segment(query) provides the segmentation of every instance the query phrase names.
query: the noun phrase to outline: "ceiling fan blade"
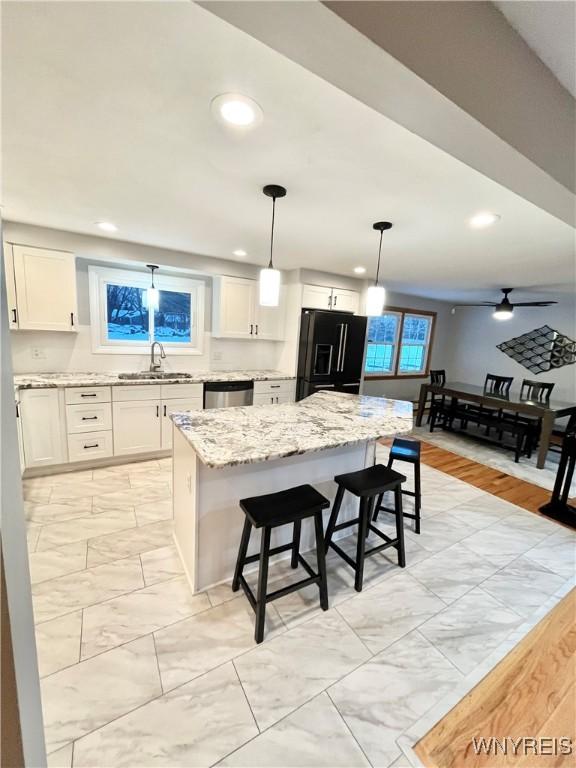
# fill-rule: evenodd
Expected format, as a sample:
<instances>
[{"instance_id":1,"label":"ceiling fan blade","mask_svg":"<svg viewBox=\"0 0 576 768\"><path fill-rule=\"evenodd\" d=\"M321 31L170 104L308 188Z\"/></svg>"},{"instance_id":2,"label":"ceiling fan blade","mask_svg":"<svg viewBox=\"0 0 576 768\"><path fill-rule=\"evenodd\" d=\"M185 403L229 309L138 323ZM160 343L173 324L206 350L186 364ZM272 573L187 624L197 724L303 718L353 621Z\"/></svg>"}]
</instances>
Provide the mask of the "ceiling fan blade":
<instances>
[{"instance_id":1,"label":"ceiling fan blade","mask_svg":"<svg viewBox=\"0 0 576 768\"><path fill-rule=\"evenodd\" d=\"M453 306L460 307L495 307L499 305L497 303L489 302L482 302L480 303L472 303L460 304L456 304Z\"/></svg>"},{"instance_id":2,"label":"ceiling fan blade","mask_svg":"<svg viewBox=\"0 0 576 768\"><path fill-rule=\"evenodd\" d=\"M515 302L513 306L524 307L544 307L553 305L559 303L556 301L544 301L540 302Z\"/></svg>"}]
</instances>

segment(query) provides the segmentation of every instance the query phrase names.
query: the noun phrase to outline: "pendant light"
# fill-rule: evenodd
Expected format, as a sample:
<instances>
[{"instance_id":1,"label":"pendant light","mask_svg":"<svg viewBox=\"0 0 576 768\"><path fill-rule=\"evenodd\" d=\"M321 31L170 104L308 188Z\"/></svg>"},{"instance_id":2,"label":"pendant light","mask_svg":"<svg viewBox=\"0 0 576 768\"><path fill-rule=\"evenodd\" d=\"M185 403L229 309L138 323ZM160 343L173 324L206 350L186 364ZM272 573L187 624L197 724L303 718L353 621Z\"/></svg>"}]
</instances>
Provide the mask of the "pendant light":
<instances>
[{"instance_id":1,"label":"pendant light","mask_svg":"<svg viewBox=\"0 0 576 768\"><path fill-rule=\"evenodd\" d=\"M148 309L158 309L159 305L159 293L158 289L154 286L154 272L158 269L157 265L148 264L147 267L151 272L151 286L147 289L146 294L146 299L145 304Z\"/></svg>"},{"instance_id":2,"label":"pendant light","mask_svg":"<svg viewBox=\"0 0 576 768\"><path fill-rule=\"evenodd\" d=\"M384 307L386 294L384 287L378 284L380 266L382 242L383 232L392 228L392 223L383 221L372 224L374 229L380 232L380 236L377 268L376 277L374 285L369 287L367 291L366 304L366 316L381 316Z\"/></svg>"},{"instance_id":3,"label":"pendant light","mask_svg":"<svg viewBox=\"0 0 576 768\"><path fill-rule=\"evenodd\" d=\"M262 191L267 196L272 198L272 218L270 248L270 260L267 268L261 269L259 283L259 304L262 306L269 306L273 307L279 305L281 272L273 267L273 261L274 230L275 222L275 207L276 199L286 196L286 189L279 185L272 184L264 186Z\"/></svg>"}]
</instances>

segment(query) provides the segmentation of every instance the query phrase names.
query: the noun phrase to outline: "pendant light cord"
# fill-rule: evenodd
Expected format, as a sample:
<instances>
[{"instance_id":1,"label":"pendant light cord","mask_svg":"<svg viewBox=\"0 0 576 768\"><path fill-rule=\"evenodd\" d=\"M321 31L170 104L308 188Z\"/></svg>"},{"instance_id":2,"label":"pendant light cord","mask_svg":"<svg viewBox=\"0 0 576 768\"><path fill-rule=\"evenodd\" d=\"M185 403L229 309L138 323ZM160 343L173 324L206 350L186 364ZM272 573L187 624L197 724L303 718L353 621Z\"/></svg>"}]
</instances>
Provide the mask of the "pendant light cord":
<instances>
[{"instance_id":1,"label":"pendant light cord","mask_svg":"<svg viewBox=\"0 0 576 768\"><path fill-rule=\"evenodd\" d=\"M376 276L375 283L376 287L378 285L381 256L381 251L383 234L383 230L380 230L379 252L378 253L377 271Z\"/></svg>"},{"instance_id":2,"label":"pendant light cord","mask_svg":"<svg viewBox=\"0 0 576 768\"><path fill-rule=\"evenodd\" d=\"M268 268L273 270L273 251L274 237L275 215L275 209L276 197L272 197L273 202L272 215L271 230L270 253L270 258Z\"/></svg>"}]
</instances>

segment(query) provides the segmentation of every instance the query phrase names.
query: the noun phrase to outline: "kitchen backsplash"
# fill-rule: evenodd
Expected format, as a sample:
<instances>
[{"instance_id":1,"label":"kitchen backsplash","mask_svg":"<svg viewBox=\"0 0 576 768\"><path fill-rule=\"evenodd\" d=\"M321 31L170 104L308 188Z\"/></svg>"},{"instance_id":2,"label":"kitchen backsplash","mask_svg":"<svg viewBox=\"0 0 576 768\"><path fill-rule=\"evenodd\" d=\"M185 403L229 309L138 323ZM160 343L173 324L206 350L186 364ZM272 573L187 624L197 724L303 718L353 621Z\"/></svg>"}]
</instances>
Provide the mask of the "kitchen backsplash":
<instances>
[{"instance_id":1,"label":"kitchen backsplash","mask_svg":"<svg viewBox=\"0 0 576 768\"><path fill-rule=\"evenodd\" d=\"M76 334L24 331L11 332L14 373L64 372L134 372L148 369L150 358L149 354L138 355L128 354L96 354L92 353L90 326L81 324ZM204 340L204 353L200 355L171 355L167 345L164 368L169 371L189 372L206 370L280 369L283 342L261 341L244 341L216 339L206 332Z\"/></svg>"}]
</instances>

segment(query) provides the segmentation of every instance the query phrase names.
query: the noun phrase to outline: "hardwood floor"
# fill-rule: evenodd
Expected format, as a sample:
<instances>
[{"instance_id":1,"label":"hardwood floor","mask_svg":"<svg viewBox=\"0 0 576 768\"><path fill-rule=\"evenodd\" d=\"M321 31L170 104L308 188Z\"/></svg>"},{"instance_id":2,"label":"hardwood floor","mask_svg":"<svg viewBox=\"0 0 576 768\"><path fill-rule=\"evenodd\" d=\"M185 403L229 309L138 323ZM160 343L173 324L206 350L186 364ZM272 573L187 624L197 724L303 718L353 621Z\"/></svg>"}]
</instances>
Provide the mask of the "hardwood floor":
<instances>
[{"instance_id":1,"label":"hardwood floor","mask_svg":"<svg viewBox=\"0 0 576 768\"><path fill-rule=\"evenodd\" d=\"M419 741L414 750L426 768L495 768L512 765L527 768L542 765L567 768L576 764L576 590L572 590L486 677ZM521 737L544 739L548 753L534 755L534 747L520 748L515 756L508 741L508 754L475 753L473 739L496 737L502 743L506 738L516 740ZM572 746L570 754L550 754L552 739L570 738Z\"/></svg>"}]
</instances>

